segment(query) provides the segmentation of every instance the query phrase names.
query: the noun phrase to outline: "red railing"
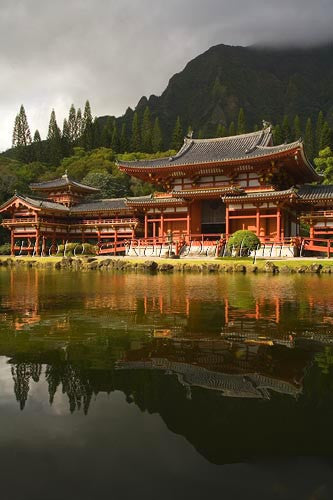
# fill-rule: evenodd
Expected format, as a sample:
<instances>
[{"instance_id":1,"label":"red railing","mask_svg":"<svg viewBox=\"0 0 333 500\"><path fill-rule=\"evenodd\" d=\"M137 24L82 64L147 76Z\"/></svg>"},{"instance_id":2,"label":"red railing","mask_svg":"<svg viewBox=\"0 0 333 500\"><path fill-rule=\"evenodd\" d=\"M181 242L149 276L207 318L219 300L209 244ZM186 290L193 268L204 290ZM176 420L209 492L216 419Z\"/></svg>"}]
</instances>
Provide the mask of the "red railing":
<instances>
[{"instance_id":1,"label":"red railing","mask_svg":"<svg viewBox=\"0 0 333 500\"><path fill-rule=\"evenodd\" d=\"M139 223L139 219L135 218L126 218L122 219L83 219L82 221L74 223L73 225L97 225L110 224L119 225L134 224Z\"/></svg>"},{"instance_id":2,"label":"red railing","mask_svg":"<svg viewBox=\"0 0 333 500\"><path fill-rule=\"evenodd\" d=\"M301 213L300 217L303 218L315 218L322 217L333 218L333 211L331 210L323 210L325 211L306 212Z\"/></svg>"},{"instance_id":3,"label":"red railing","mask_svg":"<svg viewBox=\"0 0 333 500\"><path fill-rule=\"evenodd\" d=\"M310 238L304 238L302 239L301 250L306 250L315 252L326 253L328 258L329 258L331 253L333 253L333 240L329 239L319 238L312 238L308 237Z\"/></svg>"}]
</instances>

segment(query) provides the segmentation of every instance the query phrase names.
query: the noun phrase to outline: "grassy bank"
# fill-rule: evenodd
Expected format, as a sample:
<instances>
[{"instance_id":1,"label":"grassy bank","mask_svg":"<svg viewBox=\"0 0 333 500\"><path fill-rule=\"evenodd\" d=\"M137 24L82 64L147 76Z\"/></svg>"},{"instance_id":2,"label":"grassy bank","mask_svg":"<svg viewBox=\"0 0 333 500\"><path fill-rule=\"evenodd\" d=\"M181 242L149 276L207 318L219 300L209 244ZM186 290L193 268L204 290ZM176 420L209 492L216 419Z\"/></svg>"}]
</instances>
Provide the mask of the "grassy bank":
<instances>
[{"instance_id":1,"label":"grassy bank","mask_svg":"<svg viewBox=\"0 0 333 500\"><path fill-rule=\"evenodd\" d=\"M139 258L115 257L65 257L60 256L46 257L16 257L0 256L0 267L32 267L44 269L64 269L78 271L85 271L92 270L99 271L118 270L123 271L154 272L203 272L208 273L231 272L245 272L289 273L333 273L333 260L325 259L286 259L282 260L266 259L258 259L254 265L253 260L248 258L187 259Z\"/></svg>"}]
</instances>

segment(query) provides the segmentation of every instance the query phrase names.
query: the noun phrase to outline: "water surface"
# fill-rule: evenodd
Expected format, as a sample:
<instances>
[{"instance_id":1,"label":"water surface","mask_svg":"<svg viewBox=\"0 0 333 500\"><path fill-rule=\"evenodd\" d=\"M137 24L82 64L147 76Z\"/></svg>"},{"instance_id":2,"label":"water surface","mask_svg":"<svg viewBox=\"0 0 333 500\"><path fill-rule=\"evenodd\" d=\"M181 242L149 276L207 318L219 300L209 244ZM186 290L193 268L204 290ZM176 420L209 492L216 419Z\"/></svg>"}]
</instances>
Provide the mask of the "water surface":
<instances>
[{"instance_id":1,"label":"water surface","mask_svg":"<svg viewBox=\"0 0 333 500\"><path fill-rule=\"evenodd\" d=\"M119 498L208 498L213 495L225 498L314 499L333 498L332 470L333 466L333 280L330 276L202 275L159 275L91 272L81 273L38 270L0 269L0 445L2 499L13 500Z\"/></svg>"}]
</instances>

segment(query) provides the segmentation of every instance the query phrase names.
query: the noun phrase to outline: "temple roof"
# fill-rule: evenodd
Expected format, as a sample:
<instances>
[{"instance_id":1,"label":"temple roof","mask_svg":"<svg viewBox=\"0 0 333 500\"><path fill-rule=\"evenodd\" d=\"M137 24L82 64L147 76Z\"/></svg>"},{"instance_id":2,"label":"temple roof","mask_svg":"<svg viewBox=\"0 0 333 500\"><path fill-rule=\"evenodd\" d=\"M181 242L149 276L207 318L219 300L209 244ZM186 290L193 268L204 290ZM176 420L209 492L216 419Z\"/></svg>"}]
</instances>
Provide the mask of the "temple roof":
<instances>
[{"instance_id":1,"label":"temple roof","mask_svg":"<svg viewBox=\"0 0 333 500\"><path fill-rule=\"evenodd\" d=\"M333 185L319 185L315 186L309 185L305 185L300 187L298 191L298 195L301 199L310 201L329 200L333 200Z\"/></svg>"},{"instance_id":2,"label":"temple roof","mask_svg":"<svg viewBox=\"0 0 333 500\"><path fill-rule=\"evenodd\" d=\"M320 177L306 157L302 140L290 143L273 146L272 130L270 126L260 131L233 136L208 139L194 139L190 137L185 137L183 146L175 156L151 160L125 161L119 161L119 168L129 174L154 182L155 177L166 175L184 168L184 177L187 168L191 169L198 166L209 168L213 167L232 166L239 164L247 165L263 161L281 160L287 158L293 162L307 182L318 181Z\"/></svg>"},{"instance_id":3,"label":"temple roof","mask_svg":"<svg viewBox=\"0 0 333 500\"><path fill-rule=\"evenodd\" d=\"M236 196L232 195L227 196L223 197L223 201L234 202L245 202L259 199L265 201L294 197L297 197L297 190L293 187L286 190L275 191L271 190L270 191L252 192L244 193Z\"/></svg>"},{"instance_id":4,"label":"temple roof","mask_svg":"<svg viewBox=\"0 0 333 500\"><path fill-rule=\"evenodd\" d=\"M45 190L46 191L65 187L69 186L74 188L79 191L89 193L95 193L99 191L99 189L89 186L80 183L68 177L66 172L61 178L43 182L30 184L30 188L33 190L41 191Z\"/></svg>"},{"instance_id":5,"label":"temple roof","mask_svg":"<svg viewBox=\"0 0 333 500\"><path fill-rule=\"evenodd\" d=\"M69 213L69 208L65 205L49 201L44 199L38 198L33 198L28 196L16 194L13 196L3 204L0 207L0 211L5 211L5 209L8 205L8 207L17 199L21 200L31 206L38 209L54 210L63 212L64 213Z\"/></svg>"},{"instance_id":6,"label":"temple roof","mask_svg":"<svg viewBox=\"0 0 333 500\"><path fill-rule=\"evenodd\" d=\"M156 205L173 205L186 204L186 200L182 198L178 197L170 196L172 195L165 194L165 196L161 195L154 195L152 194L147 196L127 198L126 202L128 206L142 206L151 205L149 206Z\"/></svg>"},{"instance_id":7,"label":"temple roof","mask_svg":"<svg viewBox=\"0 0 333 500\"><path fill-rule=\"evenodd\" d=\"M79 204L70 208L70 213L89 212L114 211L124 211L128 210L126 203L126 198L115 198L113 199L107 199L95 200L87 203Z\"/></svg>"}]
</instances>

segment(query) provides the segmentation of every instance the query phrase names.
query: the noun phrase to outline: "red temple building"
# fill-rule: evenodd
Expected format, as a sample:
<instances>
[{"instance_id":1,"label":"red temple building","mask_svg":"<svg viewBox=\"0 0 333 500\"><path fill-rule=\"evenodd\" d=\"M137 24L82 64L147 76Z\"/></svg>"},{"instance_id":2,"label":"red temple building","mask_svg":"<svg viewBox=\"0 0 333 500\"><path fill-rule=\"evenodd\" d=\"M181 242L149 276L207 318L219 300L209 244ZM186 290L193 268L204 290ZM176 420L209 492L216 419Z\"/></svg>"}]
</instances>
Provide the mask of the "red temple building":
<instances>
[{"instance_id":1,"label":"red temple building","mask_svg":"<svg viewBox=\"0 0 333 500\"><path fill-rule=\"evenodd\" d=\"M157 186L158 191L151 195L133 198L87 200L87 196L96 195L98 190L69 179L66 174L60 179L31 185L31 189L40 193L44 197L38 198L16 194L0 207L0 211L3 215L2 225L11 231L12 253L30 252L33 247L36 254L44 253L52 246L64 241L89 242L98 244L102 253L132 253L136 255L146 255L147 246L154 247L150 255L161 255L162 245L175 244L177 252L181 245L189 247L196 242L208 243L228 240L229 236L239 229L249 229L258 236L263 244L275 244L287 249L295 244L295 238L300 237L300 221L310 226L310 236L305 241L305 249L323 251L328 247L328 255L330 251L329 237L333 234L333 186L312 185L323 180L307 159L302 141L274 146L271 127L267 127L260 131L231 137L207 139L194 139L190 136L186 137L180 151L172 157L119 163L120 171Z\"/></svg>"}]
</instances>

